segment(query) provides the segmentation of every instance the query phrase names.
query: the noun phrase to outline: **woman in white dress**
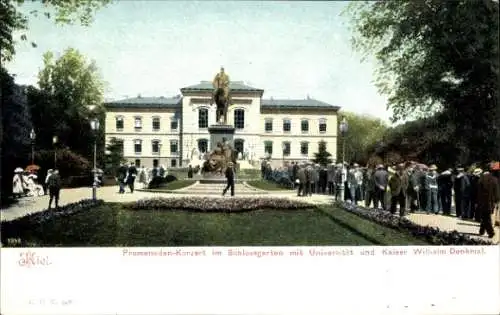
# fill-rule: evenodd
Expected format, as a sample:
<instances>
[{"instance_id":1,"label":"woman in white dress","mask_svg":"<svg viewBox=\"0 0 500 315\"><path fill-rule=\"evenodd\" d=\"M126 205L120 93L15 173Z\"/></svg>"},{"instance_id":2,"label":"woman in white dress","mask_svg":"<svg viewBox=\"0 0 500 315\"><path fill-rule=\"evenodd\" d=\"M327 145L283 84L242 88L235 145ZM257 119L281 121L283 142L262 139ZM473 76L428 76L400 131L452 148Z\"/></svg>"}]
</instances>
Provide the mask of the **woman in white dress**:
<instances>
[{"instance_id":1,"label":"woman in white dress","mask_svg":"<svg viewBox=\"0 0 500 315\"><path fill-rule=\"evenodd\" d=\"M24 171L20 168L16 168L15 173L13 179L13 195L18 198L24 195L24 189L25 185L22 173Z\"/></svg>"}]
</instances>

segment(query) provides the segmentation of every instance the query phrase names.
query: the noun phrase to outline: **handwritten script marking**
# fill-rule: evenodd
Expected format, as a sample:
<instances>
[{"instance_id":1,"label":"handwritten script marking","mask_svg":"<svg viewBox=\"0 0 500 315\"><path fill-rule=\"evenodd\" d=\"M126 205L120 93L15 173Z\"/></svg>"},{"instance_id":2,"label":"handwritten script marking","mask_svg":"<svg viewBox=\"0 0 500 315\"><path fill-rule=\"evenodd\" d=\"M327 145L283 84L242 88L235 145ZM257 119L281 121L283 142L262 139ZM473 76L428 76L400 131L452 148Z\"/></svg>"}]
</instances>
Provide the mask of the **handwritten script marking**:
<instances>
[{"instance_id":1,"label":"handwritten script marking","mask_svg":"<svg viewBox=\"0 0 500 315\"><path fill-rule=\"evenodd\" d=\"M52 264L52 262L50 261L48 256L40 256L35 253L37 252L31 251L27 251L29 252L24 252L20 253L20 258L18 262L19 266L29 268L37 266L47 266Z\"/></svg>"}]
</instances>

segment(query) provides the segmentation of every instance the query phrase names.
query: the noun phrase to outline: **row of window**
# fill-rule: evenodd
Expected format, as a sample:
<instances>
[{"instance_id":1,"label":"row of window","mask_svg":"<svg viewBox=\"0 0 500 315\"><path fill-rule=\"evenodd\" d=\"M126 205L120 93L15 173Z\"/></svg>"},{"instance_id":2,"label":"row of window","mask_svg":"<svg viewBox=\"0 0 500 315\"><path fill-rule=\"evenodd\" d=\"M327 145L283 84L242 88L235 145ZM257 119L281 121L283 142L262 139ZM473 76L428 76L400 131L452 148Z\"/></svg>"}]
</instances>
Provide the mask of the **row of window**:
<instances>
[{"instance_id":1,"label":"row of window","mask_svg":"<svg viewBox=\"0 0 500 315\"><path fill-rule=\"evenodd\" d=\"M289 119L283 119L283 121L282 128L283 132L290 132L291 130L291 120ZM265 121L265 131L268 132L272 132L273 130L273 119L271 118L266 118ZM327 126L326 119L320 119L319 121L319 125L318 125L320 134L321 133L326 133L327 129ZM301 131L304 132L309 132L309 120L307 119L302 119L301 122Z\"/></svg>"},{"instance_id":2,"label":"row of window","mask_svg":"<svg viewBox=\"0 0 500 315\"><path fill-rule=\"evenodd\" d=\"M199 152L203 153L208 151L208 139L198 139L197 143ZM154 140L151 142L152 148L152 154L160 154L162 143L158 140ZM134 154L141 154L143 149L143 141L137 138L134 142ZM178 140L170 140L170 154L174 155L178 154L179 149ZM291 154L291 144L288 140L282 143L282 152L285 157ZM309 155L309 142L304 141L300 143L300 155ZM264 153L271 155L273 154L273 141L264 141ZM244 141L240 139L236 139L234 142L234 149L239 152L243 153L244 147ZM123 152L123 141L118 140L121 142L122 150Z\"/></svg>"},{"instance_id":3,"label":"row of window","mask_svg":"<svg viewBox=\"0 0 500 315\"><path fill-rule=\"evenodd\" d=\"M141 116L137 116L135 117L134 118L134 127L136 131L142 130L143 125L143 121ZM152 127L153 131L159 131L161 127L160 117L152 117ZM124 129L124 117L122 116L117 116L116 119L116 131L120 131ZM177 130L178 128L178 119L174 118L172 118L170 122L170 129L173 130Z\"/></svg>"},{"instance_id":4,"label":"row of window","mask_svg":"<svg viewBox=\"0 0 500 315\"><path fill-rule=\"evenodd\" d=\"M153 140L151 143L151 150L153 154L160 154L162 143L158 140ZM134 150L135 154L141 154L143 149L143 141L139 139L135 139L137 140L134 140ZM172 155L178 154L178 141L176 140L171 140L170 143L170 154L174 154ZM116 140L121 144L121 149L123 153L124 148L124 144L123 140Z\"/></svg>"},{"instance_id":5,"label":"row of window","mask_svg":"<svg viewBox=\"0 0 500 315\"><path fill-rule=\"evenodd\" d=\"M171 161L170 159L170 167L177 167L177 161L176 159L172 159ZM153 167L157 167L160 166L159 161L159 159L154 159L153 162ZM136 167L141 167L141 160L139 159L135 159L135 163Z\"/></svg>"},{"instance_id":6,"label":"row of window","mask_svg":"<svg viewBox=\"0 0 500 315\"><path fill-rule=\"evenodd\" d=\"M207 128L208 128L209 122L209 112L207 108L199 108L198 113L198 128L202 129ZM234 125L235 129L244 129L245 125L245 111L242 109L235 109L233 114L234 118Z\"/></svg>"},{"instance_id":7,"label":"row of window","mask_svg":"<svg viewBox=\"0 0 500 315\"><path fill-rule=\"evenodd\" d=\"M282 148L281 146L283 156L289 156L291 153L291 143L287 141L283 142L282 143ZM309 155L309 142L304 141L300 143L300 154L303 155ZM271 141L264 141L264 152L267 154L272 155L273 153L273 142Z\"/></svg>"},{"instance_id":8,"label":"row of window","mask_svg":"<svg viewBox=\"0 0 500 315\"><path fill-rule=\"evenodd\" d=\"M209 122L209 112L207 108L200 108L198 111L198 128L203 129L208 128ZM234 112L234 127L237 129L244 129L245 125L245 111L242 109L236 109ZM161 126L160 117L152 117L152 127L153 131L159 131ZM265 132L273 132L273 118L265 118ZM282 128L283 132L291 132L291 119L283 119ZM121 131L124 127L124 117L119 115L116 119L116 130ZM143 125L142 121L142 117L138 116L134 118L134 127L137 131L141 130ZM326 119L321 118L318 127L320 133L326 133L327 127ZM301 132L309 132L309 119L301 119ZM178 130L178 119L172 118L170 122L170 130Z\"/></svg>"}]
</instances>

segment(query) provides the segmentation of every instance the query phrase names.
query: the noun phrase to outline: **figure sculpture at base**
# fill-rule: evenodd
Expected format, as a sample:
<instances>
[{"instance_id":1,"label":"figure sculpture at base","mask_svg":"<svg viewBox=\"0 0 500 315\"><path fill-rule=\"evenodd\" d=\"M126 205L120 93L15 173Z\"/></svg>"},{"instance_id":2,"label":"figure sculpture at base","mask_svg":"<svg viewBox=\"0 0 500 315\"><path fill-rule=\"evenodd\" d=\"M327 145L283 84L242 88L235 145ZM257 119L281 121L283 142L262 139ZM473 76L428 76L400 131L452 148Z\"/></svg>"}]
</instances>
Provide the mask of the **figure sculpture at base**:
<instances>
[{"instance_id":1,"label":"figure sculpture at base","mask_svg":"<svg viewBox=\"0 0 500 315\"><path fill-rule=\"evenodd\" d=\"M207 154L207 158L203 164L202 172L206 174L211 174L221 176L225 174L226 169L229 162L235 163L236 162L234 158L235 154L233 148L226 142L223 144L219 142L216 148L211 152Z\"/></svg>"}]
</instances>

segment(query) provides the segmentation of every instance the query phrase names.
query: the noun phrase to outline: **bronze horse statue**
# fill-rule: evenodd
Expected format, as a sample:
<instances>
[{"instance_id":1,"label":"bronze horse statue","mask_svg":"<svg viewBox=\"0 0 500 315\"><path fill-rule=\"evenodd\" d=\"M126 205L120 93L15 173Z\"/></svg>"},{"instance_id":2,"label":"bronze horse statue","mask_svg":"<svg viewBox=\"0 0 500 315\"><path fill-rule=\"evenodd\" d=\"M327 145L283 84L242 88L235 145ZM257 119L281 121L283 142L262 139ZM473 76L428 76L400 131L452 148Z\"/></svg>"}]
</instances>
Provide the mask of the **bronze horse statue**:
<instances>
[{"instance_id":1,"label":"bronze horse statue","mask_svg":"<svg viewBox=\"0 0 500 315\"><path fill-rule=\"evenodd\" d=\"M214 94L214 99L213 99L217 107L216 114L216 120L218 124L222 115L223 118L223 123L226 124L227 122L227 114L230 98L225 96L224 89L222 88L217 88Z\"/></svg>"}]
</instances>

